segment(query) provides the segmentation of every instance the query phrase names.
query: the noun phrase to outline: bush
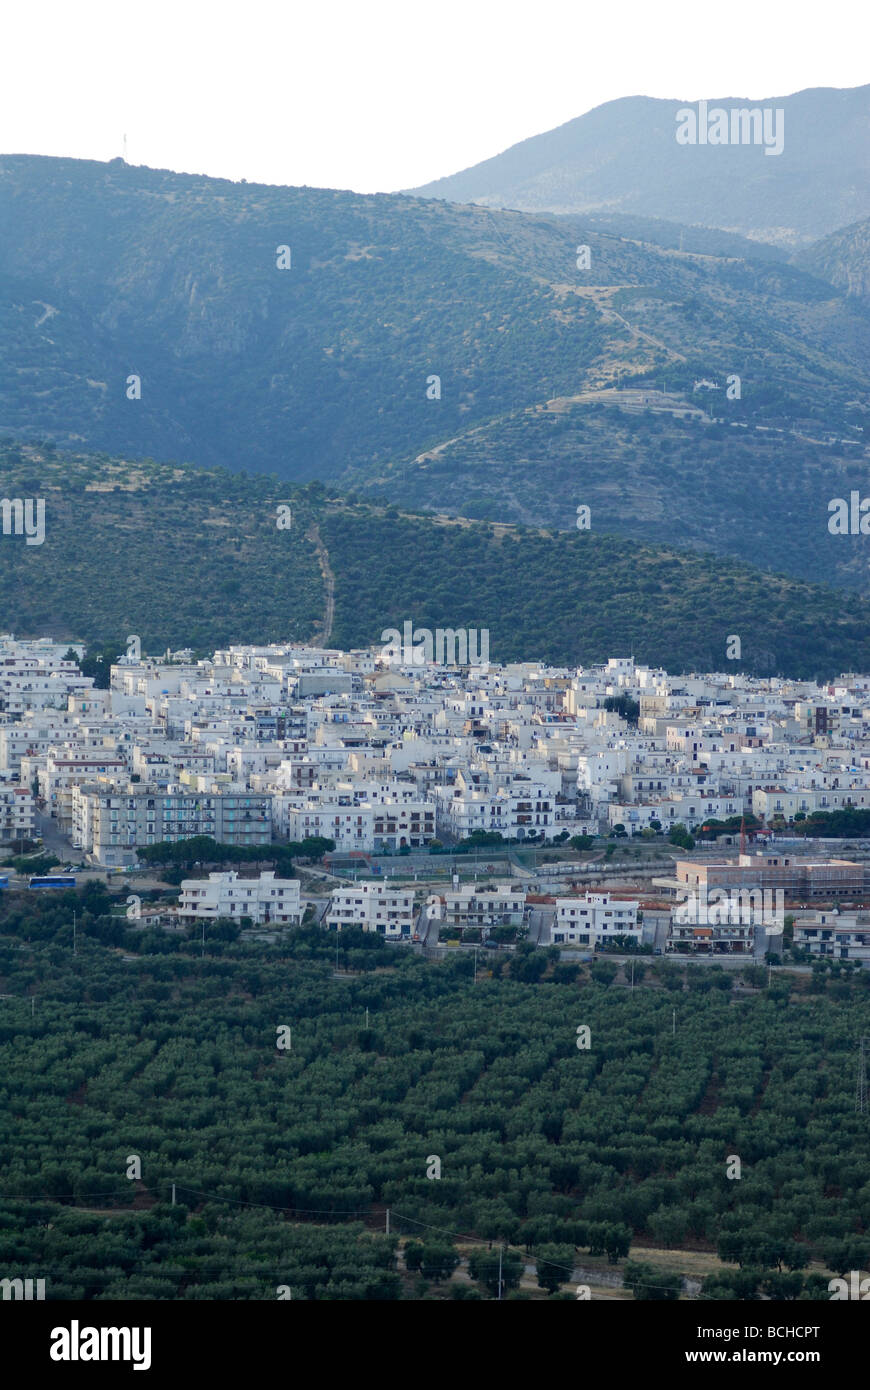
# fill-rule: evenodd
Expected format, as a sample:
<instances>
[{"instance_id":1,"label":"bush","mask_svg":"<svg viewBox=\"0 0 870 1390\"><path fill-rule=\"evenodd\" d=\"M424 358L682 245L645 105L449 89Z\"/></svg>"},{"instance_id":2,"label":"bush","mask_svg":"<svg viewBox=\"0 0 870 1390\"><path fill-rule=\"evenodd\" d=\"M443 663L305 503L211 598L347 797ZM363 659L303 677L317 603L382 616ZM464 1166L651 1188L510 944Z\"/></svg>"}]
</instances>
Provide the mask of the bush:
<instances>
[{"instance_id":1,"label":"bush","mask_svg":"<svg viewBox=\"0 0 870 1390\"><path fill-rule=\"evenodd\" d=\"M627 1261L624 1268L623 1275L625 1286L630 1289L634 1298L640 1301L674 1301L678 1299L682 1288L682 1280L679 1274L667 1271L661 1271L646 1263L631 1261Z\"/></svg>"},{"instance_id":2,"label":"bush","mask_svg":"<svg viewBox=\"0 0 870 1390\"><path fill-rule=\"evenodd\" d=\"M671 829L668 838L670 843L678 847L688 850L694 849L695 845L695 841L683 823L677 823Z\"/></svg>"},{"instance_id":3,"label":"bush","mask_svg":"<svg viewBox=\"0 0 870 1390\"><path fill-rule=\"evenodd\" d=\"M618 972L618 967L614 962L602 960L596 960L590 967L590 976L594 982L607 986L612 984Z\"/></svg>"}]
</instances>

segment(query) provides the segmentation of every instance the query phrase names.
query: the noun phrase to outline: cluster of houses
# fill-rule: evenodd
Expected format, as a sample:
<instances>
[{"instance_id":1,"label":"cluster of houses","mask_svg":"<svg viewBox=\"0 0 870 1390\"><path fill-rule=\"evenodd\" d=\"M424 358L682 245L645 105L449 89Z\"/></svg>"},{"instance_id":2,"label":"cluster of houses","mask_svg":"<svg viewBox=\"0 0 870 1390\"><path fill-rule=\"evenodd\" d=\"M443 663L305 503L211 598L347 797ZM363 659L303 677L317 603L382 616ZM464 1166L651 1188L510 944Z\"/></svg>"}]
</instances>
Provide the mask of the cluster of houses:
<instances>
[{"instance_id":1,"label":"cluster of houses","mask_svg":"<svg viewBox=\"0 0 870 1390\"><path fill-rule=\"evenodd\" d=\"M385 658L376 647L349 652L301 645L233 646L195 662L187 652L142 658L137 640L112 668L109 689L99 689L79 669L82 647L48 639L26 640L0 635L0 842L24 841L35 832L35 809L52 818L75 858L105 869L134 867L140 847L205 835L233 847L328 836L338 857L424 852L435 842L451 845L477 832L496 832L509 841L544 846L601 833L628 841L751 814L783 836L789 822L823 809L870 808L870 677L851 674L829 683L751 677L735 672L675 675L621 657L584 669L553 668L537 663L455 667ZM678 862L674 876L650 884L671 918L663 949L747 953L769 910L762 904L750 922L698 919L692 904L701 886L778 892L795 919L795 940L814 952L856 959L870 953L870 927L864 930L864 864L829 856L738 854L735 835L719 842L718 863ZM183 885L179 913L288 923L301 917L298 881L213 874ZM639 898L555 893L549 935L554 944L591 946L611 936L640 938L654 915ZM356 883L336 889L321 920L328 926L360 925L400 939L420 935L420 896L394 883ZM466 885L439 896L438 920L464 928L527 920L534 885L496 884L493 897Z\"/></svg>"}]
</instances>

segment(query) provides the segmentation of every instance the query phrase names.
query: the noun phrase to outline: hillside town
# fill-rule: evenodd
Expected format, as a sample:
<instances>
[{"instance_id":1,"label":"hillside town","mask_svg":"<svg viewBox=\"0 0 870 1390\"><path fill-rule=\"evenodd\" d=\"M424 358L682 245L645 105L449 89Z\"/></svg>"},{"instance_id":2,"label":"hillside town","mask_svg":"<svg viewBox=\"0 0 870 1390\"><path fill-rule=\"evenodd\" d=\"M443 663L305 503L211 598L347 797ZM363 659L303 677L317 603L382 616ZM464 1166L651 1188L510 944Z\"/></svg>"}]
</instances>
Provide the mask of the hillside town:
<instances>
[{"instance_id":1,"label":"hillside town","mask_svg":"<svg viewBox=\"0 0 870 1390\"><path fill-rule=\"evenodd\" d=\"M870 959L870 866L860 836L799 836L800 823L819 813L870 810L870 677L851 673L828 685L731 673L672 675L619 656L587 669L556 669L532 663L459 668L387 658L375 648L347 652L299 645L233 646L198 661L187 651L146 659L133 638L102 689L80 671L80 645L0 636L0 838L9 846L36 844L70 872L135 881L147 871L139 851L201 837L241 850L323 840L334 846L299 878L247 864L192 876L152 915L163 924L225 919L263 930L315 920L326 930L357 927L434 954L464 943L509 949L521 938L569 952L607 949L730 960L778 955L786 944L812 955L862 962Z\"/></svg>"}]
</instances>

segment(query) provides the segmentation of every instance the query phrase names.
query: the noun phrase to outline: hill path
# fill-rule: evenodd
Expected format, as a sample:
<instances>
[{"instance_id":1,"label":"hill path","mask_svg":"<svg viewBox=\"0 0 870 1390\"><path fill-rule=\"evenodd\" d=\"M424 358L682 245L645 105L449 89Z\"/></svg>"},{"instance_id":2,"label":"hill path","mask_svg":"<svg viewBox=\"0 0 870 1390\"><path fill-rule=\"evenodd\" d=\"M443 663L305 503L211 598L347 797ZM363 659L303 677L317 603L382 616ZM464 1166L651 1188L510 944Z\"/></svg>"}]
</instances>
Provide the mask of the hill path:
<instances>
[{"instance_id":1,"label":"hill path","mask_svg":"<svg viewBox=\"0 0 870 1390\"><path fill-rule=\"evenodd\" d=\"M325 609L320 640L324 646L328 644L334 624L334 614L335 602L334 598L335 584L335 577L330 562L328 551L324 544L317 523L312 523L305 536L314 544L324 583L325 591Z\"/></svg>"}]
</instances>

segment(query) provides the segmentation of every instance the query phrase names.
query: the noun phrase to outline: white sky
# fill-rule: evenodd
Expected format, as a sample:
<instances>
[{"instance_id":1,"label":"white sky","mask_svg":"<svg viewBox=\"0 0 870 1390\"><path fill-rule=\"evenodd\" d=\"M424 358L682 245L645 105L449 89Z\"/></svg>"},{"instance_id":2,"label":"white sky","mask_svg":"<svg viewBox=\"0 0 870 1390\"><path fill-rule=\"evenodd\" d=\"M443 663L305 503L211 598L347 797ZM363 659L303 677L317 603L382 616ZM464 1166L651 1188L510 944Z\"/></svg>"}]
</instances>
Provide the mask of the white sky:
<instances>
[{"instance_id":1,"label":"white sky","mask_svg":"<svg viewBox=\"0 0 870 1390\"><path fill-rule=\"evenodd\" d=\"M640 94L686 100L733 96L759 100L815 86L851 87L870 81L870 5L855 0L694 0L669 7L654 0L503 0L315 0L277 4L270 0L152 0L140 5L117 0L27 0L7 6L2 24L3 74L0 83L0 152L50 154L105 160L120 154L126 132L129 163L266 182L392 192L450 174L617 97Z\"/></svg>"}]
</instances>

